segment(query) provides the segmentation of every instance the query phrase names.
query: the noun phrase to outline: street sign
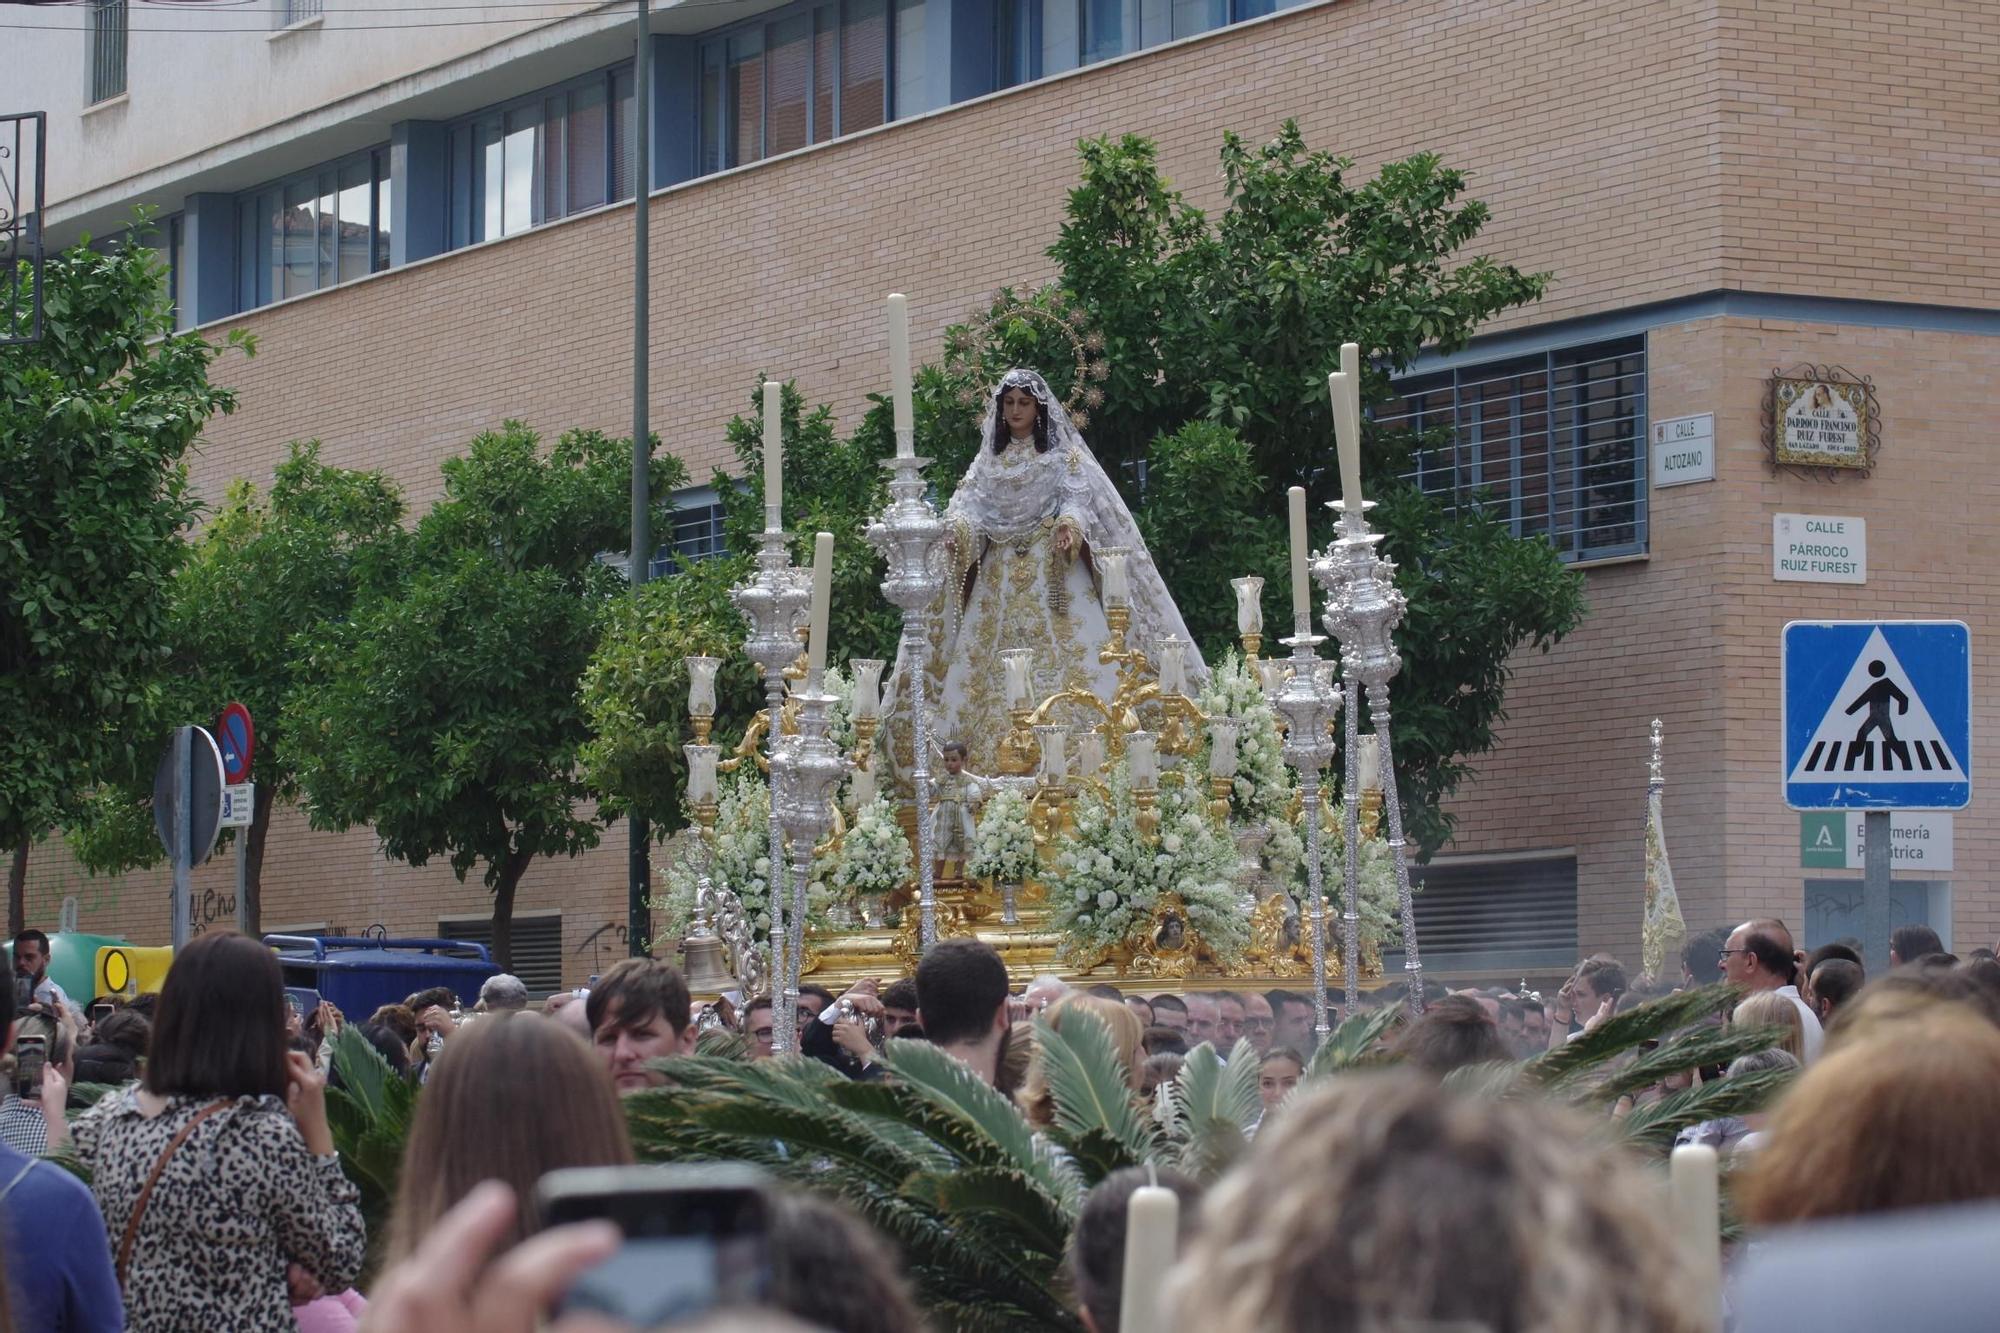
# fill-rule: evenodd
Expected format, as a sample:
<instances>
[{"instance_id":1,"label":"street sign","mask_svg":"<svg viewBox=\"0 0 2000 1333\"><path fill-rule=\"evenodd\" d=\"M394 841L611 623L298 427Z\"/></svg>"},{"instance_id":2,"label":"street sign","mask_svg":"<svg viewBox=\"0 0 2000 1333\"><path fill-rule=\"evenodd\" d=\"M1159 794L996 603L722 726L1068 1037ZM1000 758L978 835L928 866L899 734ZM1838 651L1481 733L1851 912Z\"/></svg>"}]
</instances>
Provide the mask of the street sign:
<instances>
[{"instance_id":1,"label":"street sign","mask_svg":"<svg viewBox=\"0 0 2000 1333\"><path fill-rule=\"evenodd\" d=\"M243 704L233 701L226 705L219 717L216 730L216 739L221 751L225 778L229 784L241 784L248 780L254 749L254 732L250 714Z\"/></svg>"},{"instance_id":2,"label":"street sign","mask_svg":"<svg viewBox=\"0 0 2000 1333\"><path fill-rule=\"evenodd\" d=\"M1713 412L1653 422L1651 438L1651 486L1656 489L1703 481L1713 481L1716 476L1716 460Z\"/></svg>"},{"instance_id":3,"label":"street sign","mask_svg":"<svg viewBox=\"0 0 2000 1333\"><path fill-rule=\"evenodd\" d=\"M1773 515L1773 580L1844 584L1865 584L1867 580L1866 520L1859 517L1778 513Z\"/></svg>"},{"instance_id":4,"label":"street sign","mask_svg":"<svg viewBox=\"0 0 2000 1333\"><path fill-rule=\"evenodd\" d=\"M1891 868L1895 871L1951 871L1954 867L1954 816L1944 812L1896 811L1890 817ZM1838 869L1859 870L1865 868L1865 811L1834 811L1801 812L1800 866L1806 869Z\"/></svg>"},{"instance_id":5,"label":"street sign","mask_svg":"<svg viewBox=\"0 0 2000 1333\"><path fill-rule=\"evenodd\" d=\"M202 865L212 852L220 822L224 784L221 753L211 733L200 727L179 728L174 738L170 739L157 769L153 796L156 831L171 858L177 848L174 819L179 812L176 805L175 760L182 731L192 733L192 758L187 773L193 824L188 865Z\"/></svg>"},{"instance_id":6,"label":"street sign","mask_svg":"<svg viewBox=\"0 0 2000 1333\"><path fill-rule=\"evenodd\" d=\"M223 788L220 828L246 828L253 822L255 801L255 783L231 783Z\"/></svg>"},{"instance_id":7,"label":"street sign","mask_svg":"<svg viewBox=\"0 0 2000 1333\"><path fill-rule=\"evenodd\" d=\"M1960 809L1971 797L1970 705L1971 685L1969 630L1961 621L1889 621L1881 622L1791 622L1782 633L1784 799L1793 809Z\"/></svg>"}]
</instances>

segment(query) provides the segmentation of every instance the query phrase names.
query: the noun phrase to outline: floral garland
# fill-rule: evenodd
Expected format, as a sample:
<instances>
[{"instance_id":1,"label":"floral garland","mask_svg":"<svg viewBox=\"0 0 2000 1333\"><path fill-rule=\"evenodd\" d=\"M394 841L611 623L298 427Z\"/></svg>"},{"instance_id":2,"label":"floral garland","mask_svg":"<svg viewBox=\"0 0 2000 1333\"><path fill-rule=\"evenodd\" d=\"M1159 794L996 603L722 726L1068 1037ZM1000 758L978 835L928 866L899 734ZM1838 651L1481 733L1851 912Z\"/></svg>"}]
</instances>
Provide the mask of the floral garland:
<instances>
[{"instance_id":1,"label":"floral garland","mask_svg":"<svg viewBox=\"0 0 2000 1333\"><path fill-rule=\"evenodd\" d=\"M1384 837L1378 836L1362 840L1359 859L1359 896L1357 911L1362 941L1380 946L1400 940L1400 912L1393 857ZM1329 904L1329 938L1337 937L1345 910L1345 856L1344 817L1340 803L1329 801L1322 809L1322 858L1323 890ZM1302 868L1290 885L1294 899L1304 901L1306 882Z\"/></svg>"},{"instance_id":2,"label":"floral garland","mask_svg":"<svg viewBox=\"0 0 2000 1333\"><path fill-rule=\"evenodd\" d=\"M909 881L913 870L913 858L909 842L888 799L879 796L856 815L835 856L831 886L847 900L890 894Z\"/></svg>"},{"instance_id":3,"label":"floral garland","mask_svg":"<svg viewBox=\"0 0 2000 1333\"><path fill-rule=\"evenodd\" d=\"M1230 797L1231 823L1262 824L1270 831L1262 852L1265 863L1282 884L1302 874L1306 855L1300 831L1294 824L1292 810L1298 790L1294 773L1283 761L1283 743L1276 715L1255 673L1251 672L1233 650L1215 667L1198 704L1208 716L1225 716L1238 720L1237 747L1238 766ZM1208 746L1189 762L1194 771L1208 771Z\"/></svg>"},{"instance_id":4,"label":"floral garland","mask_svg":"<svg viewBox=\"0 0 2000 1333\"><path fill-rule=\"evenodd\" d=\"M1051 924L1063 938L1063 957L1078 961L1113 949L1145 929L1162 892L1178 892L1186 906L1189 925L1224 964L1239 961L1247 945L1247 924L1234 882L1237 859L1232 842L1207 814L1205 802L1185 784L1161 787L1156 803L1160 831L1152 843L1139 836L1127 770L1123 763L1110 770L1105 793L1087 787L1074 806L1074 828L1061 837L1050 877Z\"/></svg>"},{"instance_id":5,"label":"floral garland","mask_svg":"<svg viewBox=\"0 0 2000 1333\"><path fill-rule=\"evenodd\" d=\"M712 884L736 894L752 924L757 943L767 943L770 925L769 788L763 776L748 767L725 777L720 785L712 861L706 865ZM649 905L662 915L663 938L678 940L685 936L692 917L697 883L705 860L699 847L690 845L665 869L666 894ZM827 887L828 857L815 858L808 886L808 927L823 931L829 927L827 913L833 899Z\"/></svg>"},{"instance_id":6,"label":"floral garland","mask_svg":"<svg viewBox=\"0 0 2000 1333\"><path fill-rule=\"evenodd\" d=\"M1003 786L988 799L976 825L973 851L967 869L972 876L1007 883L1023 883L1037 873L1038 865L1028 803L1018 790Z\"/></svg>"}]
</instances>

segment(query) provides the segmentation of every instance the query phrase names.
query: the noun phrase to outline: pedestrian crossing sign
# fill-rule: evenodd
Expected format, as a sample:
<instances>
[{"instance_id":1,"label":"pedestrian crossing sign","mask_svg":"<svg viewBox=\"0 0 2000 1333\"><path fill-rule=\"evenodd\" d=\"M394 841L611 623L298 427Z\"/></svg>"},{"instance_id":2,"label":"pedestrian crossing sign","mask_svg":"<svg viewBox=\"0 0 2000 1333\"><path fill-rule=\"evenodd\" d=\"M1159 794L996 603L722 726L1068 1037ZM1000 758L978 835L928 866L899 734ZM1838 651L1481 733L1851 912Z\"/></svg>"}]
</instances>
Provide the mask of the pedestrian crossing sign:
<instances>
[{"instance_id":1,"label":"pedestrian crossing sign","mask_svg":"<svg viewBox=\"0 0 2000 1333\"><path fill-rule=\"evenodd\" d=\"M1960 809L1970 801L1970 633L1961 621L1886 622L1792 622L1783 629L1782 655L1785 798L1793 809Z\"/></svg>"}]
</instances>

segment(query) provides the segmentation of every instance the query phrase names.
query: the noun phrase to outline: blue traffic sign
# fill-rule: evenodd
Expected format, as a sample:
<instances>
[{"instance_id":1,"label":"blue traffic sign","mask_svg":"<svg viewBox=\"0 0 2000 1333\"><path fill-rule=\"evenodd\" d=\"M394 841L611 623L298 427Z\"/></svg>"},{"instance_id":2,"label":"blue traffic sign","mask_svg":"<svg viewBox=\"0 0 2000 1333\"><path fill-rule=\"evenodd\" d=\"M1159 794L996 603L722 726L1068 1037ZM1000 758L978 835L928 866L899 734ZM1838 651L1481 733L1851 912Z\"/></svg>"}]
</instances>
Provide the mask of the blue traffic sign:
<instances>
[{"instance_id":1,"label":"blue traffic sign","mask_svg":"<svg viewBox=\"0 0 2000 1333\"><path fill-rule=\"evenodd\" d=\"M1783 631L1783 762L1785 801L1794 809L1959 809L1969 804L1971 793L1971 682L1969 629L1960 621L1886 621L1882 622L1791 622Z\"/></svg>"}]
</instances>

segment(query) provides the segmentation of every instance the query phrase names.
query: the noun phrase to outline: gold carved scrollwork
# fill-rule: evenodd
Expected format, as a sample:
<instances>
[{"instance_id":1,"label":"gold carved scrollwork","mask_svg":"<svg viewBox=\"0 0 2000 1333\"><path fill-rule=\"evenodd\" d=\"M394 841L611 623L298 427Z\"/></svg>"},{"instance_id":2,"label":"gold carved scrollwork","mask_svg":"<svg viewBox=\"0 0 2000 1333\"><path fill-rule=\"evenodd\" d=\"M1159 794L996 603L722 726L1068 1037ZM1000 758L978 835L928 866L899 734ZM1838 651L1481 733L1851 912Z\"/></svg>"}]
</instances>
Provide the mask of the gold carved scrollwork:
<instances>
[{"instance_id":1,"label":"gold carved scrollwork","mask_svg":"<svg viewBox=\"0 0 2000 1333\"><path fill-rule=\"evenodd\" d=\"M1244 975L1300 976L1310 971L1310 958L1304 942L1296 930L1288 932L1291 915L1290 899L1283 893L1275 893L1265 899L1253 910L1250 921L1250 941L1241 970Z\"/></svg>"}]
</instances>

